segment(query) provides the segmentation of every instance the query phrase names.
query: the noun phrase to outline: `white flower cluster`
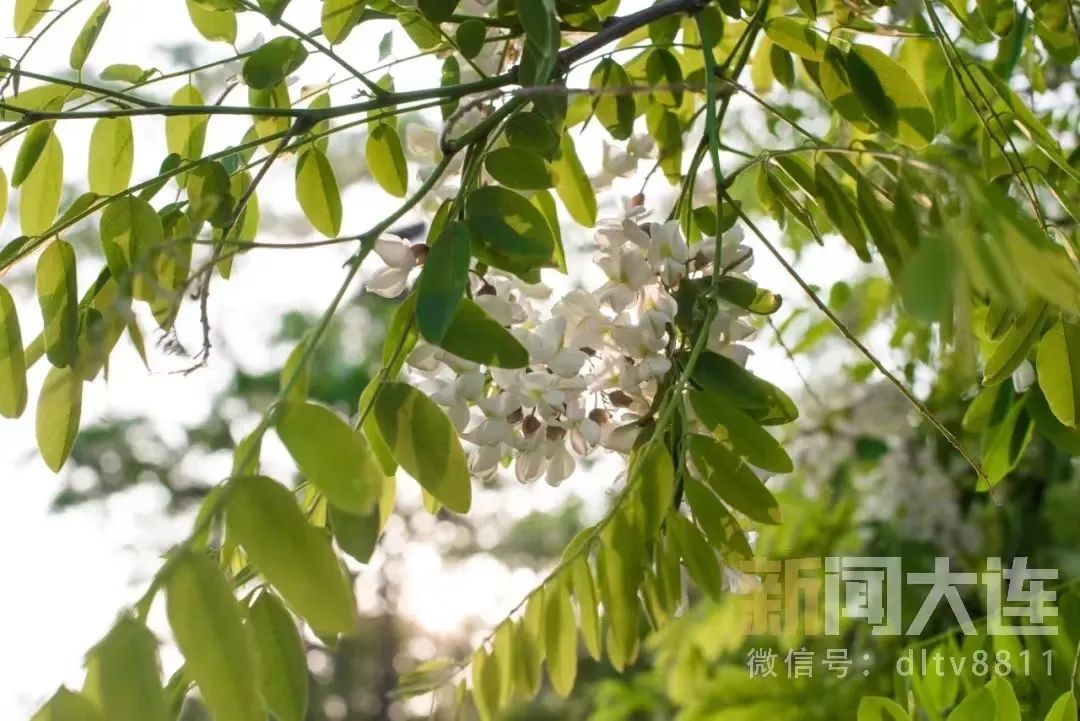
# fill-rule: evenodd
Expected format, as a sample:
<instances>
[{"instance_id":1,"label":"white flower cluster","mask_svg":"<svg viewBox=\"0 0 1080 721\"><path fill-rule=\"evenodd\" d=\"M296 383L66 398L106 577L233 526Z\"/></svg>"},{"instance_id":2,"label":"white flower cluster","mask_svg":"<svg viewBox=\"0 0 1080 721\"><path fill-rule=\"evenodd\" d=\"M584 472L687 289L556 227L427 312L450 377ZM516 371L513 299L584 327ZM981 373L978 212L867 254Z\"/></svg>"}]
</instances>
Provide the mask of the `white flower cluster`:
<instances>
[{"instance_id":1,"label":"white flower cluster","mask_svg":"<svg viewBox=\"0 0 1080 721\"><path fill-rule=\"evenodd\" d=\"M579 461L599 446L627 455L640 429L639 421L649 414L660 380L672 367L670 354L677 344L673 332L678 305L672 293L688 278L709 276L718 251L715 238L706 238L689 247L677 222L645 222L646 210L637 206L623 219L601 221L594 235L598 249L594 259L608 280L594 290L572 289L556 299L548 285L529 285L514 276L495 270L471 278L471 297L496 321L508 329L529 352L529 366L513 370L485 367L422 341L407 358L410 380L443 407L470 449L470 469L476 478L491 478L503 462L511 459L517 479L527 483L542 477L555 486L570 476ZM391 235L382 237L374 249L385 264L370 277L366 289L390 298L402 294L427 250ZM709 331L708 348L744 363L750 351L737 343L752 334L743 309L720 301L721 308ZM719 252L720 267L733 276L745 272L752 263L752 252L741 243L741 232L733 229L723 237Z\"/></svg>"}]
</instances>

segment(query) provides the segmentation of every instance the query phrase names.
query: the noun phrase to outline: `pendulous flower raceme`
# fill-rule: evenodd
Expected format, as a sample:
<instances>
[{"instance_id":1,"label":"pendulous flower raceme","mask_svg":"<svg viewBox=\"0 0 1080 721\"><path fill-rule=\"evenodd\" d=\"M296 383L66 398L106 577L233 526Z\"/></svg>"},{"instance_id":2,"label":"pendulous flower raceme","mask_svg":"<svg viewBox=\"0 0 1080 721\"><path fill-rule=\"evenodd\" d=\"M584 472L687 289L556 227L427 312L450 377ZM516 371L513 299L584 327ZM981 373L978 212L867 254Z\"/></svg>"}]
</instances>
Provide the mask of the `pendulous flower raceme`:
<instances>
[{"instance_id":1,"label":"pendulous flower raceme","mask_svg":"<svg viewBox=\"0 0 1080 721\"><path fill-rule=\"evenodd\" d=\"M469 449L469 469L476 479L490 479L503 464L511 463L517 480L527 484L542 477L550 485L559 485L599 446L626 457L655 406L659 390L673 370L674 356L690 341L675 319L692 316L693 308L680 308L678 297L691 304L695 295L679 292L682 285L707 283L719 261L719 274L743 279L754 262L738 228L727 231L719 241L709 236L689 246L677 221L653 222L646 208L632 204L625 217L601 220L595 230L595 262L607 280L595 287L573 287L560 294L541 282L531 284L498 269L470 272L469 296L489 317L508 330L529 353L526 367L513 369L484 366L421 339L405 360L410 381L443 407ZM370 276L365 288L384 297L400 297L423 263L428 247L385 234L373 247L383 265ZM707 349L744 365L751 351L739 342L748 339L755 330L747 321L748 310L717 297L717 309L708 330Z\"/></svg>"}]
</instances>

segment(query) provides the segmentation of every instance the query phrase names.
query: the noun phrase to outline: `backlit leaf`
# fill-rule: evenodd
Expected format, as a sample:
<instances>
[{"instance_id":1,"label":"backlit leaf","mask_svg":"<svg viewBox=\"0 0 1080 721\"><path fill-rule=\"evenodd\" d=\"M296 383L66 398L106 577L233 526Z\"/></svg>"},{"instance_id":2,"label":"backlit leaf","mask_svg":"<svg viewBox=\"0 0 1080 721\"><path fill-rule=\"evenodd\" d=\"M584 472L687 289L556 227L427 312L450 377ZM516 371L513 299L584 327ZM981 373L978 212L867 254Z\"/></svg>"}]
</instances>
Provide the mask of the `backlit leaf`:
<instances>
[{"instance_id":1,"label":"backlit leaf","mask_svg":"<svg viewBox=\"0 0 1080 721\"><path fill-rule=\"evenodd\" d=\"M247 621L253 632L259 660L260 688L266 706L278 721L303 721L307 712L309 689L308 672L304 645L294 620L276 596L264 591L251 605L247 613Z\"/></svg>"},{"instance_id":2,"label":"backlit leaf","mask_svg":"<svg viewBox=\"0 0 1080 721\"><path fill-rule=\"evenodd\" d=\"M17 313L13 300L7 289L0 285L0 416L7 418L18 418L25 409L27 401L26 363Z\"/></svg>"},{"instance_id":3,"label":"backlit leaf","mask_svg":"<svg viewBox=\"0 0 1080 721\"><path fill-rule=\"evenodd\" d=\"M157 640L152 632L141 622L130 616L124 616L86 656L86 676L83 693L98 708L103 718L112 721L165 721L169 718L164 690L161 683Z\"/></svg>"},{"instance_id":4,"label":"backlit leaf","mask_svg":"<svg viewBox=\"0 0 1080 721\"><path fill-rule=\"evenodd\" d=\"M475 302L467 298L462 298L458 306L456 312L444 337L437 345L453 354L471 361L493 367L504 368L524 368L528 363L529 357L526 348L511 334L494 320Z\"/></svg>"},{"instance_id":5,"label":"backlit leaf","mask_svg":"<svg viewBox=\"0 0 1080 721\"><path fill-rule=\"evenodd\" d=\"M1080 328L1075 323L1059 319L1045 334L1039 344L1037 354L1038 381L1050 408L1058 419L1066 426L1076 426L1080 417Z\"/></svg>"},{"instance_id":6,"label":"backlit leaf","mask_svg":"<svg viewBox=\"0 0 1080 721\"><path fill-rule=\"evenodd\" d=\"M216 721L266 721L258 689L257 662L249 636L243 627L241 610L233 595L232 588L215 563L205 555L183 549L170 570L166 585L166 612L176 643L185 659L185 673L198 687L203 700Z\"/></svg>"},{"instance_id":7,"label":"backlit leaf","mask_svg":"<svg viewBox=\"0 0 1080 721\"><path fill-rule=\"evenodd\" d=\"M779 524L781 519L779 504L755 473L737 456L715 439L704 435L694 434L690 436L689 447L691 457L700 476L725 502L751 519L768 524Z\"/></svg>"},{"instance_id":8,"label":"backlit leaf","mask_svg":"<svg viewBox=\"0 0 1080 721\"><path fill-rule=\"evenodd\" d=\"M71 68L77 71L81 71L90 52L95 45L111 9L108 0L103 0L90 15L74 42L70 55L69 62Z\"/></svg>"},{"instance_id":9,"label":"backlit leaf","mask_svg":"<svg viewBox=\"0 0 1080 721\"><path fill-rule=\"evenodd\" d=\"M22 233L29 236L41 235L52 226L58 211L62 194L64 161L63 151L59 139L50 131L37 159L22 185L19 201L19 216Z\"/></svg>"},{"instance_id":10,"label":"backlit leaf","mask_svg":"<svg viewBox=\"0 0 1080 721\"><path fill-rule=\"evenodd\" d=\"M96 122L90 140L88 170L89 187L92 191L101 195L113 195L125 190L130 184L134 158L134 142L131 119L123 117L118 118L102 118Z\"/></svg>"},{"instance_id":11,"label":"backlit leaf","mask_svg":"<svg viewBox=\"0 0 1080 721\"><path fill-rule=\"evenodd\" d=\"M310 524L304 516L292 492L272 479L260 475L232 479L226 509L227 531L244 550L253 565L282 596L287 604L321 636L329 637L354 632L357 618L352 588L324 533Z\"/></svg>"},{"instance_id":12,"label":"backlit leaf","mask_svg":"<svg viewBox=\"0 0 1080 721\"><path fill-rule=\"evenodd\" d=\"M252 53L246 60L243 66L242 73L245 82L249 87L259 90L269 90L283 81L290 74L297 70L307 60L308 51L299 39L291 37L278 37L267 42Z\"/></svg>"},{"instance_id":13,"label":"backlit leaf","mask_svg":"<svg viewBox=\"0 0 1080 721\"><path fill-rule=\"evenodd\" d=\"M576 621L570 599L570 593L565 583L557 583L554 588L545 590L545 604L544 635L549 677L556 693L564 698L568 697L573 690L577 669Z\"/></svg>"},{"instance_id":14,"label":"backlit leaf","mask_svg":"<svg viewBox=\"0 0 1080 721\"><path fill-rule=\"evenodd\" d=\"M296 196L306 217L319 232L328 237L333 237L339 234L342 220L342 208L340 192L333 169L325 154L316 149L310 149L302 154L298 160L296 172Z\"/></svg>"},{"instance_id":15,"label":"backlit leaf","mask_svg":"<svg viewBox=\"0 0 1080 721\"><path fill-rule=\"evenodd\" d=\"M541 156L526 149L511 147L504 147L490 152L485 158L485 168L497 182L507 187L519 190L539 190L554 187L555 178L551 168Z\"/></svg>"},{"instance_id":16,"label":"backlit leaf","mask_svg":"<svg viewBox=\"0 0 1080 721\"><path fill-rule=\"evenodd\" d=\"M472 492L471 479L456 430L439 406L416 388L402 383L386 383L382 387L375 404L375 416L381 433L398 464L419 482L421 486L450 510L459 513L467 513L471 505Z\"/></svg>"},{"instance_id":17,"label":"backlit leaf","mask_svg":"<svg viewBox=\"0 0 1080 721\"><path fill-rule=\"evenodd\" d=\"M46 354L51 364L58 367L68 366L74 361L77 347L79 325L75 259L74 248L68 243L58 239L47 245L39 258L35 274L35 285L44 323L43 333Z\"/></svg>"},{"instance_id":18,"label":"backlit leaf","mask_svg":"<svg viewBox=\"0 0 1080 721\"><path fill-rule=\"evenodd\" d=\"M217 10L208 8L194 0L187 0L187 7L192 24L201 35L208 40L234 44L236 40L237 24L235 13L231 10Z\"/></svg>"},{"instance_id":19,"label":"backlit leaf","mask_svg":"<svg viewBox=\"0 0 1080 721\"><path fill-rule=\"evenodd\" d=\"M902 65L873 46L855 44L848 52L846 66L851 84L869 118L884 132L895 137L901 142L913 148L921 148L930 143L936 134L934 114L927 98Z\"/></svg>"},{"instance_id":20,"label":"backlit leaf","mask_svg":"<svg viewBox=\"0 0 1080 721\"><path fill-rule=\"evenodd\" d=\"M573 142L568 133L563 133L559 148L559 154L552 164L556 174L556 192L573 219L584 227L591 228L595 225L597 217L597 203L594 189L579 159Z\"/></svg>"},{"instance_id":21,"label":"backlit leaf","mask_svg":"<svg viewBox=\"0 0 1080 721\"><path fill-rule=\"evenodd\" d=\"M376 123L371 129L366 145L365 157L372 176L382 189L395 197L403 197L407 194L408 180L408 170L400 139L394 126L388 123Z\"/></svg>"},{"instance_id":22,"label":"backlit leaf","mask_svg":"<svg viewBox=\"0 0 1080 721\"><path fill-rule=\"evenodd\" d=\"M168 116L165 121L167 147L170 153L174 153L184 160L194 160L202 157L209 115L203 114ZM194 85L188 84L176 91L170 101L170 105L200 106L205 104L204 98Z\"/></svg>"},{"instance_id":23,"label":"backlit leaf","mask_svg":"<svg viewBox=\"0 0 1080 721\"><path fill-rule=\"evenodd\" d=\"M65 463L74 445L80 422L82 399L82 381L72 368L51 368L46 377L38 401L36 419L36 435L39 451L47 466L58 473Z\"/></svg>"},{"instance_id":24,"label":"backlit leaf","mask_svg":"<svg viewBox=\"0 0 1080 721\"><path fill-rule=\"evenodd\" d=\"M276 423L278 435L299 467L302 474L324 494L331 503L353 513L365 513L373 507L381 491L380 483L382 476L363 437L328 407L312 402L290 401L282 404Z\"/></svg>"},{"instance_id":25,"label":"backlit leaf","mask_svg":"<svg viewBox=\"0 0 1080 721\"><path fill-rule=\"evenodd\" d=\"M753 374L734 361L724 356L707 352L700 357L693 378L708 392L723 397L752 418L765 426L791 422L798 417L798 410L793 401L779 388Z\"/></svg>"},{"instance_id":26,"label":"backlit leaf","mask_svg":"<svg viewBox=\"0 0 1080 721\"><path fill-rule=\"evenodd\" d=\"M26 36L49 11L52 5L52 0L15 0L13 24L16 34L20 36Z\"/></svg>"},{"instance_id":27,"label":"backlit leaf","mask_svg":"<svg viewBox=\"0 0 1080 721\"><path fill-rule=\"evenodd\" d=\"M338 44L344 41L361 19L367 0L324 0L321 13L321 25L324 35L331 44Z\"/></svg>"},{"instance_id":28,"label":"backlit leaf","mask_svg":"<svg viewBox=\"0 0 1080 721\"><path fill-rule=\"evenodd\" d=\"M32 716L31 721L105 721L92 703L84 696L66 688L62 687Z\"/></svg>"}]
</instances>

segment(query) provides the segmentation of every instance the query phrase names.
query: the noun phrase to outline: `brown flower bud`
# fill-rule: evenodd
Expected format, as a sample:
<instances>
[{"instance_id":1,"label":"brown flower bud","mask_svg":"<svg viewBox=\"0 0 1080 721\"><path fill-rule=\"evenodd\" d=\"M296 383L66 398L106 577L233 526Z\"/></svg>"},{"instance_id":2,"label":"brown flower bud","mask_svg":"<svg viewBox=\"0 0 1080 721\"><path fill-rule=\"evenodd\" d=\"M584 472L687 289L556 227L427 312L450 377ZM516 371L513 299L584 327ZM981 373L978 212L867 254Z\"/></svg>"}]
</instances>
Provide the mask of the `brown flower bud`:
<instances>
[{"instance_id":1,"label":"brown flower bud","mask_svg":"<svg viewBox=\"0 0 1080 721\"><path fill-rule=\"evenodd\" d=\"M506 418L507 422L513 425L518 423L522 420L523 416L523 411L520 407L517 409Z\"/></svg>"},{"instance_id":2,"label":"brown flower bud","mask_svg":"<svg viewBox=\"0 0 1080 721\"><path fill-rule=\"evenodd\" d=\"M410 250L415 258L416 265L423 265L429 252L429 246L425 244L421 243L410 246Z\"/></svg>"},{"instance_id":3,"label":"brown flower bud","mask_svg":"<svg viewBox=\"0 0 1080 721\"><path fill-rule=\"evenodd\" d=\"M584 346L579 349L589 357L594 357L597 355L597 351L589 346Z\"/></svg>"},{"instance_id":4,"label":"brown flower bud","mask_svg":"<svg viewBox=\"0 0 1080 721\"><path fill-rule=\"evenodd\" d=\"M532 414L529 415L522 420L522 428L523 432L526 436L530 436L537 432L541 426L541 422Z\"/></svg>"},{"instance_id":5,"label":"brown flower bud","mask_svg":"<svg viewBox=\"0 0 1080 721\"><path fill-rule=\"evenodd\" d=\"M599 425L606 425L610 420L610 415L607 410L600 408L596 408L588 413L588 418Z\"/></svg>"},{"instance_id":6,"label":"brown flower bud","mask_svg":"<svg viewBox=\"0 0 1080 721\"><path fill-rule=\"evenodd\" d=\"M566 435L566 429L558 426L548 426L546 432L546 436L549 441L560 441L564 439Z\"/></svg>"},{"instance_id":7,"label":"brown flower bud","mask_svg":"<svg viewBox=\"0 0 1080 721\"><path fill-rule=\"evenodd\" d=\"M484 281L481 287L477 292L477 295L496 295L496 290L494 286Z\"/></svg>"},{"instance_id":8,"label":"brown flower bud","mask_svg":"<svg viewBox=\"0 0 1080 721\"><path fill-rule=\"evenodd\" d=\"M631 208L636 208L644 206L646 199L644 193L638 193L631 198L629 203Z\"/></svg>"},{"instance_id":9,"label":"brown flower bud","mask_svg":"<svg viewBox=\"0 0 1080 721\"><path fill-rule=\"evenodd\" d=\"M625 392L621 390L616 390L606 394L609 400L615 407L626 408L633 404L633 398Z\"/></svg>"}]
</instances>

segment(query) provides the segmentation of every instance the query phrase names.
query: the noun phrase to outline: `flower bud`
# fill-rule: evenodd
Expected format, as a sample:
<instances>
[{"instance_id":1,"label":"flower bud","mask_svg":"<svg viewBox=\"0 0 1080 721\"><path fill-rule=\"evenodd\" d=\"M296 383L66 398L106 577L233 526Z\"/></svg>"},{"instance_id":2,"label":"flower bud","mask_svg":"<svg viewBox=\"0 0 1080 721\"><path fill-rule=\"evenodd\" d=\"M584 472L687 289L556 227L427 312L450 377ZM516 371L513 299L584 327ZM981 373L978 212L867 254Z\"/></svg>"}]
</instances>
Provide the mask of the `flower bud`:
<instances>
[{"instance_id":1,"label":"flower bud","mask_svg":"<svg viewBox=\"0 0 1080 721\"><path fill-rule=\"evenodd\" d=\"M429 251L429 246L425 244L421 243L419 244L411 245L409 248L415 259L416 265L420 266L424 264Z\"/></svg>"},{"instance_id":2,"label":"flower bud","mask_svg":"<svg viewBox=\"0 0 1080 721\"><path fill-rule=\"evenodd\" d=\"M507 422L513 425L518 423L522 421L523 415L523 410L519 407L512 413L506 418Z\"/></svg>"},{"instance_id":3,"label":"flower bud","mask_svg":"<svg viewBox=\"0 0 1080 721\"><path fill-rule=\"evenodd\" d=\"M644 193L639 193L630 198L630 208L636 208L643 207L646 199Z\"/></svg>"},{"instance_id":4,"label":"flower bud","mask_svg":"<svg viewBox=\"0 0 1080 721\"><path fill-rule=\"evenodd\" d=\"M560 441L564 439L566 435L566 429L558 426L548 426L546 433L546 438L550 441Z\"/></svg>"},{"instance_id":5,"label":"flower bud","mask_svg":"<svg viewBox=\"0 0 1080 721\"><path fill-rule=\"evenodd\" d=\"M607 396L610 402L617 407L622 408L629 407L633 402L633 398L625 392L621 390L616 390L609 393Z\"/></svg>"},{"instance_id":6,"label":"flower bud","mask_svg":"<svg viewBox=\"0 0 1080 721\"><path fill-rule=\"evenodd\" d=\"M602 426L607 424L610 420L610 414L605 409L599 408L595 408L588 413L588 419Z\"/></svg>"},{"instance_id":7,"label":"flower bud","mask_svg":"<svg viewBox=\"0 0 1080 721\"><path fill-rule=\"evenodd\" d=\"M537 432L541 426L541 422L532 414L529 415L522 420L522 428L523 432L526 436L530 436Z\"/></svg>"}]
</instances>

